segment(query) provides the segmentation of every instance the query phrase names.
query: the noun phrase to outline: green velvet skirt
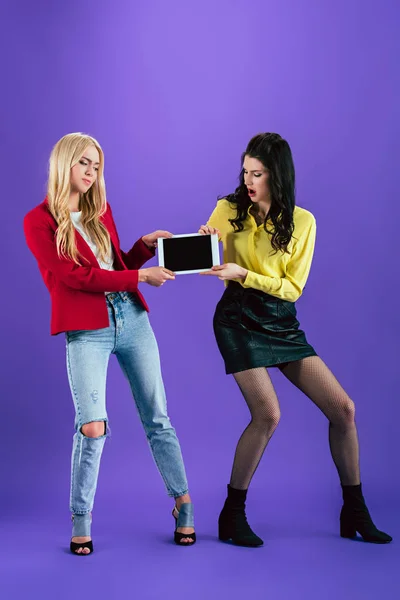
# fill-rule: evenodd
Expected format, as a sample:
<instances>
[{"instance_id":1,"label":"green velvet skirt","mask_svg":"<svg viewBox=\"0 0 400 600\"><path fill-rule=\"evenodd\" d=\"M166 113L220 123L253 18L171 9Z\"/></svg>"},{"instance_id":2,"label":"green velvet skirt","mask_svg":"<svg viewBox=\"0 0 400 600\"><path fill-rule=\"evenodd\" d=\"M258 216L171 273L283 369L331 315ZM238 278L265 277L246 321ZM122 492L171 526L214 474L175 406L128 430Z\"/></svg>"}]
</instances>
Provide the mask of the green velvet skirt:
<instances>
[{"instance_id":1,"label":"green velvet skirt","mask_svg":"<svg viewBox=\"0 0 400 600\"><path fill-rule=\"evenodd\" d=\"M305 334L299 327L299 323L296 317L297 313L295 304L269 295L264 292L250 288L245 288L236 282L230 282L216 308L213 323L216 340L225 364L226 374L234 373L258 367L272 367L299 360L306 357L317 355L313 347L307 342Z\"/></svg>"}]
</instances>

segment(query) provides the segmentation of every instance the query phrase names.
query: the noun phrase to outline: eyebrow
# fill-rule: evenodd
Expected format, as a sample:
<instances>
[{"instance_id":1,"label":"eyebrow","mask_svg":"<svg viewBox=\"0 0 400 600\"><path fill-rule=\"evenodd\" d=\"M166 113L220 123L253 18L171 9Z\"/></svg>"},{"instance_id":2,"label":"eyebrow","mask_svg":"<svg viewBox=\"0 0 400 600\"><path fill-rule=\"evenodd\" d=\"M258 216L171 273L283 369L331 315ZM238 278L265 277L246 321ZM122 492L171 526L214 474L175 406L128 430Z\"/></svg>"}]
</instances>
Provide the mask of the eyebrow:
<instances>
[{"instance_id":1,"label":"eyebrow","mask_svg":"<svg viewBox=\"0 0 400 600\"><path fill-rule=\"evenodd\" d=\"M89 162L90 163L94 162L92 161L86 157L84 156L81 157L81 158ZM98 165L101 163L97 162L93 164Z\"/></svg>"},{"instance_id":2,"label":"eyebrow","mask_svg":"<svg viewBox=\"0 0 400 600\"><path fill-rule=\"evenodd\" d=\"M261 172L263 171L262 167L261 169L258 169L247 171L252 173L257 172ZM246 170L248 169L245 169L243 166L243 170Z\"/></svg>"}]
</instances>

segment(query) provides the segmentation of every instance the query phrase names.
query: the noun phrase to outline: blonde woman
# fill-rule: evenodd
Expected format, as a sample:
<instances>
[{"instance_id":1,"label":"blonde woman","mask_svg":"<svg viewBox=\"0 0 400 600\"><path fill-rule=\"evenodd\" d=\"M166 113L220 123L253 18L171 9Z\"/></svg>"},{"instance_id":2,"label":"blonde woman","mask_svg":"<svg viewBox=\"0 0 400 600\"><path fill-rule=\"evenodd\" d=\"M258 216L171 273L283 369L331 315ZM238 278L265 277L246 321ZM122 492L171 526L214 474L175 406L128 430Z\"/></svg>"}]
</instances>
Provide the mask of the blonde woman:
<instances>
[{"instance_id":1,"label":"blonde woman","mask_svg":"<svg viewBox=\"0 0 400 600\"><path fill-rule=\"evenodd\" d=\"M37 261L42 276L51 296L51 335L65 333L68 377L75 408L75 429L72 454L70 505L73 524L70 550L81 557L92 553L91 518L101 457L108 430L105 393L107 366L111 354L115 354L128 381L154 458L169 494L175 501L173 512L176 523L174 538L177 544L189 546L195 543L193 512L179 441L168 417L157 344L147 316L148 308L138 286L144 283L158 287L175 278L173 273L161 267L142 268L143 264L153 256L158 239L172 234L159 230L144 236L126 253L121 250L118 235L110 206L106 200L104 176L104 155L99 143L88 135L72 133L59 140L51 152L47 198L27 214L24 220L24 228L27 244Z\"/></svg>"}]
</instances>

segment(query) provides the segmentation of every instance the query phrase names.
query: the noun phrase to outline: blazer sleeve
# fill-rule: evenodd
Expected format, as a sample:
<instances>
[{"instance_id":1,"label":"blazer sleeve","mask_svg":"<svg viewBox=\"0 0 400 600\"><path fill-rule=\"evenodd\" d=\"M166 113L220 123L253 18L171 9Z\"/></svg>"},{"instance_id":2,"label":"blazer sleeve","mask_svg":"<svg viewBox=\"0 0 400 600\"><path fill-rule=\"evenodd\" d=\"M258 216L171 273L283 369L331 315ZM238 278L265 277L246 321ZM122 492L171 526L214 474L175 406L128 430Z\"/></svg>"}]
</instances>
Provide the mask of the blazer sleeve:
<instances>
[{"instance_id":1,"label":"blazer sleeve","mask_svg":"<svg viewBox=\"0 0 400 600\"><path fill-rule=\"evenodd\" d=\"M112 292L123 291L136 292L138 285L138 270L112 271L105 270L91 266L79 265L70 259L59 257L56 245L55 232L46 218L31 211L24 217L24 231L27 244L40 266L50 271L58 278L71 288L89 292Z\"/></svg>"}]
</instances>

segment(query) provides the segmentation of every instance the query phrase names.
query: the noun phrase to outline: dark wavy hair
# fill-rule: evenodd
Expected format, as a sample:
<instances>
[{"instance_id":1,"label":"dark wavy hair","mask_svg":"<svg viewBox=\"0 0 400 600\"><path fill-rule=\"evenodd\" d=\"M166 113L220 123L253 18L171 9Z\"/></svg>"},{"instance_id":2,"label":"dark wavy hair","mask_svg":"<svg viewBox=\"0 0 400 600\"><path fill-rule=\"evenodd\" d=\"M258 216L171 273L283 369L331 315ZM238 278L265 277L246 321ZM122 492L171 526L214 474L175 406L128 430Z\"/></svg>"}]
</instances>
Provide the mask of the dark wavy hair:
<instances>
[{"instance_id":1,"label":"dark wavy hair","mask_svg":"<svg viewBox=\"0 0 400 600\"><path fill-rule=\"evenodd\" d=\"M229 219L236 233L244 229L243 223L248 215L248 209L252 204L244 182L244 175L243 162L246 156L257 159L261 162L268 171L269 177L268 182L271 198L271 206L264 222L264 230L271 235L271 243L275 253L279 250L283 253L288 252L288 246L291 240L294 228L293 217L295 205L295 170L290 145L277 133L260 133L252 138L241 158L242 167L239 177L239 184L234 193L224 197L231 203L236 206L237 214L235 218ZM272 222L273 227L270 231L267 226L268 219Z\"/></svg>"}]
</instances>

